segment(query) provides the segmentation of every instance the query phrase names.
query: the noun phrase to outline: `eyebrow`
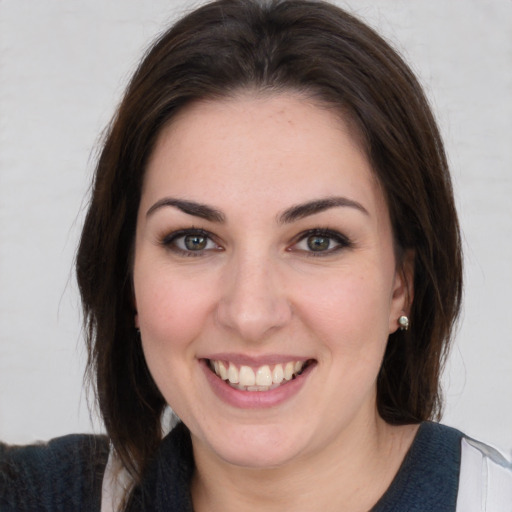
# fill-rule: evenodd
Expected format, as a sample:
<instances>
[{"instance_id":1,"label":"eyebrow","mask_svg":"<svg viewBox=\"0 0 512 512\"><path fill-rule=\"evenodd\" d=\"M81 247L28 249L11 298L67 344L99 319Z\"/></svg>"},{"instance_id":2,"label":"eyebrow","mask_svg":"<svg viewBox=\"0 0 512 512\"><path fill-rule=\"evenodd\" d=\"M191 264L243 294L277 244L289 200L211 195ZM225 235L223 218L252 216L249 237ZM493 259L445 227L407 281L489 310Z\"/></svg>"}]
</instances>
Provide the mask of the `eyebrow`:
<instances>
[{"instance_id":1,"label":"eyebrow","mask_svg":"<svg viewBox=\"0 0 512 512\"><path fill-rule=\"evenodd\" d=\"M158 201L149 208L145 216L148 217L160 208L167 207L174 207L187 214L205 219L206 220L219 223L225 223L225 215L218 210L210 206L200 203L168 197L166 197Z\"/></svg>"},{"instance_id":2,"label":"eyebrow","mask_svg":"<svg viewBox=\"0 0 512 512\"><path fill-rule=\"evenodd\" d=\"M366 215L369 215L368 211L358 202L345 197L328 197L292 206L276 217L279 224L286 224L324 211L336 207L349 207L360 211ZM197 202L167 197L159 200L147 210L146 217L151 215L160 208L167 207L174 207L187 214L205 219L212 222L224 223L226 219L224 214L216 208Z\"/></svg>"},{"instance_id":3,"label":"eyebrow","mask_svg":"<svg viewBox=\"0 0 512 512\"><path fill-rule=\"evenodd\" d=\"M358 202L345 197L339 197L329 197L311 201L301 204L295 205L287 209L277 217L278 223L283 224L290 223L308 216L316 214L335 207L346 207L353 208L367 215L369 215L368 211Z\"/></svg>"}]
</instances>

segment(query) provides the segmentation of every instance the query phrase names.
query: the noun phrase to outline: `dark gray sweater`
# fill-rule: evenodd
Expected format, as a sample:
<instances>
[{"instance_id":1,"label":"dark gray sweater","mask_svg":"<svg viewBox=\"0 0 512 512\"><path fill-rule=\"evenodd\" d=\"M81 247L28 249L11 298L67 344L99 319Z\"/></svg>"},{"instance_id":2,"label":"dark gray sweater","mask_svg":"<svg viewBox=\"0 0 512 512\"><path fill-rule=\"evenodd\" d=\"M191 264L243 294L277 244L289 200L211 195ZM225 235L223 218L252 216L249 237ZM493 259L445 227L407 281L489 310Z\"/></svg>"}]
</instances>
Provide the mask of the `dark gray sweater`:
<instances>
[{"instance_id":1,"label":"dark gray sweater","mask_svg":"<svg viewBox=\"0 0 512 512\"><path fill-rule=\"evenodd\" d=\"M21 447L11 447L0 444L0 512L55 512L100 511L102 477L108 457L108 440L103 436L72 435L53 440L46 444ZM454 512L456 507L461 451L462 434L456 430L433 423L426 422L421 425L415 440L390 488L373 508L371 512ZM154 459L149 465L141 484L135 488L128 506L128 512L193 512L189 484L194 468L190 435L184 424L179 424L163 441Z\"/></svg>"}]
</instances>

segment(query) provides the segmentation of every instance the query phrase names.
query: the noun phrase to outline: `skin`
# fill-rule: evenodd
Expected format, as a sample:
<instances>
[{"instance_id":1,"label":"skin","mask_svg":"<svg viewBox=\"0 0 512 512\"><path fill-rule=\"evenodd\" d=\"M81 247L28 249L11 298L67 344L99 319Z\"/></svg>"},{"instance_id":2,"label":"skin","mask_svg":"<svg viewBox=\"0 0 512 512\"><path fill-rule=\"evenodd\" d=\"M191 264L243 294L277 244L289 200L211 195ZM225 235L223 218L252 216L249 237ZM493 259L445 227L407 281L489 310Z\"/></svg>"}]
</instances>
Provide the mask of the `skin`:
<instances>
[{"instance_id":1,"label":"skin","mask_svg":"<svg viewBox=\"0 0 512 512\"><path fill-rule=\"evenodd\" d=\"M410 261L397 268L387 204L366 157L341 117L296 94L260 95L246 93L230 99L196 103L186 108L162 131L147 168L137 223L134 268L136 325L140 328L144 352L153 378L168 403L190 429L197 469L192 487L195 510L368 510L388 488L416 432L416 426L393 427L381 420L376 407L376 380L389 335L398 328L397 319L408 310L412 278ZM287 360L307 359L313 362L300 387L282 402L269 407L238 407L226 402L213 390L205 372L204 359L220 353L241 357ZM298 205L335 197L346 202L292 218L283 218L283 213ZM176 231L200 229L209 234L204 250L183 251L185 238ZM176 199L209 206L222 218L204 219L196 209L183 212ZM306 232L315 229L332 230L319 237L327 250L311 251Z\"/></svg>"}]
</instances>

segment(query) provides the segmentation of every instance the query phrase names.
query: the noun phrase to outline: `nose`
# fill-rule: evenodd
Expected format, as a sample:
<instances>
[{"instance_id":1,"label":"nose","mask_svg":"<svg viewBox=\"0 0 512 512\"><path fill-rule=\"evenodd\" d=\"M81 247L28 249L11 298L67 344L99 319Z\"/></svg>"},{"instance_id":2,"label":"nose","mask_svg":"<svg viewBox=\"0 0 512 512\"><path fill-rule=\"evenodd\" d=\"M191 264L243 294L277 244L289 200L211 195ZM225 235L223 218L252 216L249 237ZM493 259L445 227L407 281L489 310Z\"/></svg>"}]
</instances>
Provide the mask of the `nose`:
<instances>
[{"instance_id":1,"label":"nose","mask_svg":"<svg viewBox=\"0 0 512 512\"><path fill-rule=\"evenodd\" d=\"M273 333L287 325L292 317L292 308L290 303L287 299L283 280L280 276L277 262L273 262L271 258L253 256L238 257L235 263L226 268L226 275L223 280L221 297L218 303L217 318L220 324L225 328L235 332L237 336L247 342L262 342Z\"/></svg>"}]
</instances>

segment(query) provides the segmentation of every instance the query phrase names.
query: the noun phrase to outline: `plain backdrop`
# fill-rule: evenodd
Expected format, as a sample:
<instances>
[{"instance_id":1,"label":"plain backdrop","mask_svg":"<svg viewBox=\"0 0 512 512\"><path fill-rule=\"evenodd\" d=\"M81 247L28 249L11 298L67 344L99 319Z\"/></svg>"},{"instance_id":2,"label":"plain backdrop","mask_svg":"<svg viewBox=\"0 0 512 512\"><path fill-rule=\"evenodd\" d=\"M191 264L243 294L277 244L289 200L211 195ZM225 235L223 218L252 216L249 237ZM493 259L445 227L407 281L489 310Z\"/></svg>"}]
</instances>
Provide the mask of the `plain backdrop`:
<instances>
[{"instance_id":1,"label":"plain backdrop","mask_svg":"<svg viewBox=\"0 0 512 512\"><path fill-rule=\"evenodd\" d=\"M180 0L94 0L66 2L61 0L0 0L0 440L23 443L79 431L101 431L101 423L89 414L82 378L85 356L80 326L79 301L73 271L73 261L100 135L112 115L128 79L148 43L175 18L199 3ZM423 82L441 126L451 164L464 237L466 286L463 319L444 377L446 408L444 422L512 453L512 199L512 0L355 0L337 2L379 29L405 57Z\"/></svg>"}]
</instances>

